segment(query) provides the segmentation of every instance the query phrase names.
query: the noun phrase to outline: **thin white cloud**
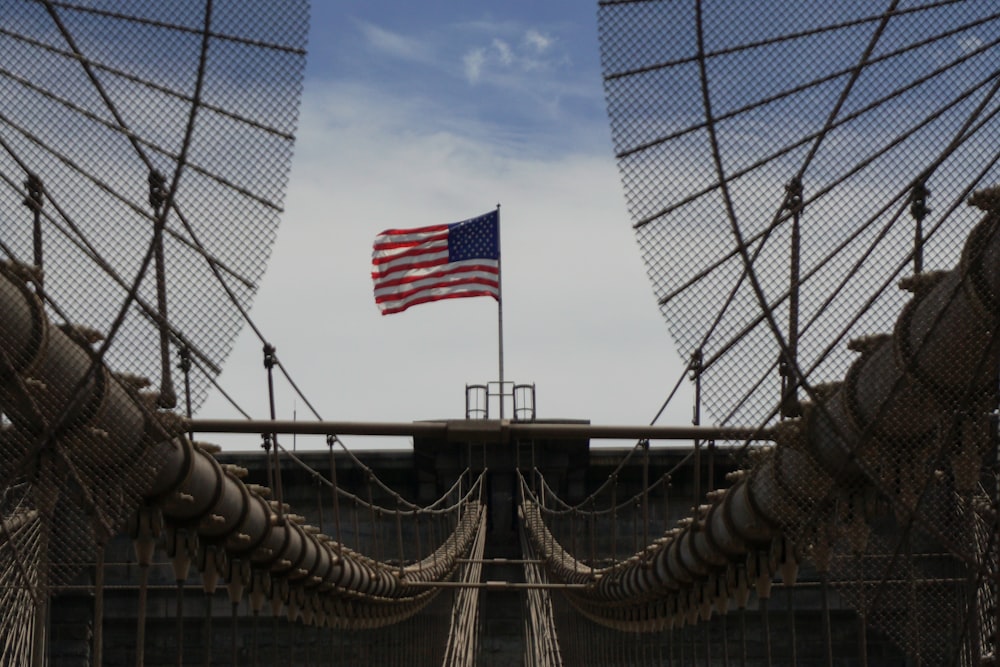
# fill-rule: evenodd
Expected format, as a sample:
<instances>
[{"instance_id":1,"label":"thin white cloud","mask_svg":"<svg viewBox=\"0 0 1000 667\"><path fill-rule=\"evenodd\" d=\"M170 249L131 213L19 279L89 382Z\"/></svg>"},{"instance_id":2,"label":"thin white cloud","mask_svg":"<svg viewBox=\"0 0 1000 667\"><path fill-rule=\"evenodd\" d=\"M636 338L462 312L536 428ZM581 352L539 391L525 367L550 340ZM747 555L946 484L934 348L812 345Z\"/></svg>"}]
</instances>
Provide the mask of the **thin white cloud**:
<instances>
[{"instance_id":1,"label":"thin white cloud","mask_svg":"<svg viewBox=\"0 0 1000 667\"><path fill-rule=\"evenodd\" d=\"M569 43L547 28L518 21L483 21L447 23L424 29L406 27L397 31L371 21L356 20L358 34L364 39L366 66L377 65L386 60L404 61L421 69L407 70L403 68L372 70L373 75L384 78L386 71L395 71L403 86L412 90L415 80L436 81L436 94L454 92L467 93L467 87L490 87L493 93L504 95L504 103L517 106L527 116L552 118L565 116L566 100L581 101L589 108L594 107L594 97L601 98L599 87L591 83L598 80L595 72L591 81L582 82L569 54ZM449 90L449 84L462 83L462 87Z\"/></svg>"},{"instance_id":2,"label":"thin white cloud","mask_svg":"<svg viewBox=\"0 0 1000 667\"><path fill-rule=\"evenodd\" d=\"M463 62L464 72L466 79L470 84L474 84L478 83L481 77L484 64L486 60L486 52L482 49L475 49L463 55Z\"/></svg>"},{"instance_id":3,"label":"thin white cloud","mask_svg":"<svg viewBox=\"0 0 1000 667\"><path fill-rule=\"evenodd\" d=\"M552 38L533 28L526 31L524 37L524 41L526 45L536 53L540 54L546 52L551 46L553 42Z\"/></svg>"},{"instance_id":4,"label":"thin white cloud","mask_svg":"<svg viewBox=\"0 0 1000 667\"><path fill-rule=\"evenodd\" d=\"M428 59L429 53L424 43L417 40L386 29L368 22L359 22L360 29L367 43L376 50L410 61L424 61Z\"/></svg>"},{"instance_id":5,"label":"thin white cloud","mask_svg":"<svg viewBox=\"0 0 1000 667\"><path fill-rule=\"evenodd\" d=\"M493 42L493 46L497 53L501 63L508 66L514 62L514 54L509 44L500 38L494 38Z\"/></svg>"},{"instance_id":6,"label":"thin white cloud","mask_svg":"<svg viewBox=\"0 0 1000 667\"><path fill-rule=\"evenodd\" d=\"M473 85L487 82L494 85L512 89L530 89L532 79L546 86L554 83L550 74L569 62L567 55L556 50L553 46L557 40L535 28L526 29L503 26L499 35L493 36L489 47L479 46L465 53L462 60L465 79Z\"/></svg>"}]
</instances>

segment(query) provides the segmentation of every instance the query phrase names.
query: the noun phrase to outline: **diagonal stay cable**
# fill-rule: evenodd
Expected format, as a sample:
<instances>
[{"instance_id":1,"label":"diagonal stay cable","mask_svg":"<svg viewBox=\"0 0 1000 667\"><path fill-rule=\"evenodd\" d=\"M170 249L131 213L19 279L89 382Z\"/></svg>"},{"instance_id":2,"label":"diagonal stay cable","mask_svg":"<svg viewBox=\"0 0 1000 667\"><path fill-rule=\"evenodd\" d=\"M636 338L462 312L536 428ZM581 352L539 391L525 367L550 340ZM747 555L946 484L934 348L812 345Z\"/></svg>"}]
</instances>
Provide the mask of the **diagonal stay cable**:
<instances>
[{"instance_id":1,"label":"diagonal stay cable","mask_svg":"<svg viewBox=\"0 0 1000 667\"><path fill-rule=\"evenodd\" d=\"M0 75L64 107L69 111L125 137L137 147L142 146L173 161L178 159L177 155L168 149L140 136L127 127L122 125L116 120L112 122L58 94L4 68L0 67ZM282 210L280 205L194 162L188 162L186 168L208 179L261 205L276 211ZM143 153L142 158L149 168L151 164Z\"/></svg>"},{"instance_id":2,"label":"diagonal stay cable","mask_svg":"<svg viewBox=\"0 0 1000 667\"><path fill-rule=\"evenodd\" d=\"M212 39L285 52L298 55L304 55L305 51L301 48L267 41L253 39L236 35L173 23L151 19L93 7L76 3L54 0L30 0L34 2L96 16L114 19L130 23L139 24L181 32Z\"/></svg>"},{"instance_id":3,"label":"diagonal stay cable","mask_svg":"<svg viewBox=\"0 0 1000 667\"><path fill-rule=\"evenodd\" d=\"M871 305L876 297L872 297L859 308L837 336L831 340L806 370L805 378L812 374L841 343ZM949 217L963 202L975 188L977 184L982 183L986 176L1000 161L1000 155L995 155L993 159L981 170L979 174L954 200L940 220L928 233L929 238L938 231ZM723 425L733 419L740 408L751 396L767 377L768 373L776 368L777 360L771 366L768 372L761 375L756 384L745 392L742 398L721 421ZM880 294L893 284L904 269L912 262L912 252L900 260L896 267L875 291ZM803 333L814 324L819 317L812 317L803 328ZM775 409L764 422L770 421L778 414Z\"/></svg>"},{"instance_id":4,"label":"diagonal stay cable","mask_svg":"<svg viewBox=\"0 0 1000 667\"><path fill-rule=\"evenodd\" d=\"M726 312L734 300L746 276L747 270L745 266L740 277L730 290L724 304L718 311L714 320L703 336L701 343L697 349L702 349L711 337L715 329L721 322ZM687 376L690 366L685 366L681 372L671 391L653 418L650 423L654 425L676 395ZM612 483L613 479L641 446L643 441L639 440L629 451L615 469L602 484L588 499L592 501L608 484ZM588 501L586 499L582 502L577 504L574 509L581 507ZM693 451L682 462L693 456ZM747 440L745 446L751 441Z\"/></svg>"},{"instance_id":5,"label":"diagonal stay cable","mask_svg":"<svg viewBox=\"0 0 1000 667\"><path fill-rule=\"evenodd\" d=\"M228 298L254 333L261 343L267 344L268 340L264 335L261 329L232 290L228 283L215 266L209 263L209 267ZM302 399L317 420L322 421L322 416L294 380L290 373L275 352L274 358L278 368L298 397ZM382 490L392 491L371 469L354 456L339 437L335 434L330 434L333 438L360 468L371 474ZM195 231L186 218L175 205L175 211L178 218L190 235L192 241L197 247L201 247L201 243ZM277 447L287 453L287 449L278 442ZM241 413L249 418L246 412L241 409Z\"/></svg>"},{"instance_id":6,"label":"diagonal stay cable","mask_svg":"<svg viewBox=\"0 0 1000 667\"><path fill-rule=\"evenodd\" d=\"M767 317L767 322L785 358L790 358L787 341L781 332L774 318L773 312L767 310L767 300L757 277L752 269L753 263L741 231L722 160L718 138L716 132L707 75L707 68L704 56L704 29L701 0L695 2L695 19L699 57L699 67L703 108L708 125L708 133L713 163L719 177L720 191L734 237L739 248L748 278L761 308ZM865 62L869 57L889 20L888 12L872 36L851 79L845 87L835 107L828 116L827 127L833 122L847 97ZM825 135L821 135L814 144L799 174L801 177ZM793 359L795 377L803 378L797 362ZM812 397L814 393L808 383L803 381L803 387ZM897 0L892 0L889 9L895 8ZM774 217L779 218L781 208Z\"/></svg>"},{"instance_id":7,"label":"diagonal stay cable","mask_svg":"<svg viewBox=\"0 0 1000 667\"><path fill-rule=\"evenodd\" d=\"M774 313L768 309L767 298L756 274L752 269L752 261L740 227L722 159L715 125L707 76L707 70L704 58L699 58L699 66L703 104L706 118L709 123L708 132L713 162L719 178L720 192L734 236L744 263L748 270L747 275L754 293L783 356L794 366L795 377L802 377L797 360L791 357L787 341L774 318ZM887 25L898 0L891 0L882 20L871 36L849 80L845 85L836 103L828 115L824 128L814 141L797 173L796 180L800 182L844 104ZM702 4L700 0L696 4L696 22L699 53L704 54L704 27L702 19ZM784 207L780 207L775 215L775 219L779 218Z\"/></svg>"},{"instance_id":8,"label":"diagonal stay cable","mask_svg":"<svg viewBox=\"0 0 1000 667\"><path fill-rule=\"evenodd\" d=\"M875 290L875 294L867 299L841 329L840 333L831 340L806 370L805 378L811 375L833 352L874 303L876 299L893 285L901 273L912 260L912 251L899 261L896 267ZM1000 155L995 155L991 161L984 166L970 184L966 185L936 224L927 232L926 239L930 239L937 234L944 224L965 199L986 176L1000 160ZM759 388L768 375L778 365L776 360L752 387L746 390L743 396L723 418L720 423L728 423ZM807 332L818 320L823 311L829 306L832 299L828 298L821 309L812 316L803 327L802 332ZM1000 113L999 108L982 121L975 130L981 129L988 121ZM762 319L759 315L754 323L759 324ZM892 203L892 201L881 210L886 211ZM774 412L768 419L772 418L778 413ZM939 164L944 158L939 158Z\"/></svg>"},{"instance_id":9,"label":"diagonal stay cable","mask_svg":"<svg viewBox=\"0 0 1000 667\"><path fill-rule=\"evenodd\" d=\"M124 196L102 180L25 128L0 111L0 121L12 128L29 141L48 153L71 170L76 173L141 217L155 224L155 217L137 203ZM199 248L189 239L168 225L164 225L164 232L193 252L200 254L209 262L214 264L250 289L256 289L256 283L241 274L217 257L209 253L203 248ZM31 172L24 162L18 157L11 146L4 141L3 145L6 152L14 158L26 173ZM46 189L46 199L56 205L57 203ZM82 231L77 231L82 236Z\"/></svg>"},{"instance_id":10,"label":"diagonal stay cable","mask_svg":"<svg viewBox=\"0 0 1000 667\"><path fill-rule=\"evenodd\" d=\"M850 74L853 68L845 67L828 73L719 114L714 117L716 122L730 120L815 88ZM911 52L950 38L974 28L997 20L1000 16L1000 11L932 36L912 42L906 45L872 58L869 62L868 66L889 61ZM708 121L700 121L662 136L654 138L616 152L616 158L625 158L683 137L697 131L706 129ZM922 79L933 78L955 67L970 61L996 46L998 40L993 40L968 51L936 69Z\"/></svg>"},{"instance_id":11,"label":"diagonal stay cable","mask_svg":"<svg viewBox=\"0 0 1000 667\"><path fill-rule=\"evenodd\" d=\"M163 273L163 256L162 233L170 212L174 208L177 189L185 167L201 99L207 66L207 54L211 40L212 0L207 0L202 25L198 64L192 100L180 150L175 159L174 173L161 205L154 204L157 216L150 244L135 282L99 351L91 372L96 372L97 363L109 348L119 327L123 324L131 303L135 298L151 261L155 259L156 267L156 287L158 304L155 314L160 333L161 387L166 405L172 405L175 400L169 374L170 369L169 354L168 325L166 319L166 288ZM128 128L116 105L110 98L87 60L79 60L80 64L92 85L150 174L158 173L136 137ZM73 53L82 56L81 51L59 15L52 0L42 0L48 13L59 32ZM190 235L194 233L182 217ZM212 269L218 276L218 268L209 263Z\"/></svg>"},{"instance_id":12,"label":"diagonal stay cable","mask_svg":"<svg viewBox=\"0 0 1000 667\"><path fill-rule=\"evenodd\" d=\"M849 281L851 275L863 265L864 261L874 250L877 244L888 232L890 227L898 221L905 207L905 200L913 184L907 183L886 204L869 216L868 220L857 228L802 277L802 281L806 282L812 278L845 248L852 243L894 205L903 201L903 207L899 209L890 222L881 230L867 249L845 274L837 288L833 290L819 310L819 314L825 311L831 301L839 294ZM1000 108L994 110L983 118L979 117L989 102L996 94L1000 81L994 73L980 83L992 83L992 88L958 131L956 135L928 167L921 172L921 177L926 179L938 169L943 162L961 146L969 141L992 120L1000 113ZM826 185L816 197L808 201L814 201L824 194L831 192L833 188ZM789 296L787 291L772 303L772 308L785 300ZM924 241L929 240L940 226L940 222L925 236ZM940 110L921 123L921 127L938 116L944 110ZM855 170L846 174L833 185L838 185L847 177L854 175ZM964 92L963 97L978 91L979 85ZM877 151L864 163L872 161L879 155ZM758 316L753 325L759 323L762 316ZM969 126L972 120L977 121L975 126ZM883 286L878 293L882 292L887 288ZM912 259L912 252L907 258Z\"/></svg>"},{"instance_id":13,"label":"diagonal stay cable","mask_svg":"<svg viewBox=\"0 0 1000 667\"><path fill-rule=\"evenodd\" d=\"M719 310L714 321L704 335L701 344L698 349L702 348L707 342L715 328L721 321L729 306L733 301L745 276L746 270L744 269L743 274L730 291L725 303ZM651 425L655 424L667 407L672 401L687 377L690 366L686 364L670 392L650 422ZM616 468L594 494L591 494L591 498L595 497L612 479L624 466L635 452L642 446L643 441L639 439ZM583 502L577 505L582 506Z\"/></svg>"},{"instance_id":14,"label":"diagonal stay cable","mask_svg":"<svg viewBox=\"0 0 1000 667\"><path fill-rule=\"evenodd\" d=\"M886 400L881 403L871 421L865 424L859 434L859 445L853 448L849 454L849 459L861 467L869 478L874 479L869 465L859 459L860 448L875 442L874 434L878 424L885 419L885 413L892 401ZM938 526L929 523L921 518L919 522L926 532L941 542L951 554L970 567L975 568L979 565L974 555L967 553L948 543L947 536ZM890 395L900 390L912 371L911 365L919 355L920 351L932 337L928 334L921 340L903 372L899 374L890 390ZM911 526L919 517L911 508L903 506L898 498L893 497L889 500L897 510L905 511ZM970 400L979 380L974 377L969 379L968 385L957 400L962 405L966 399ZM835 490L833 487L826 495L810 512L810 516L815 518L820 507L834 497ZM929 331L933 331L941 321L946 309L939 309L929 325ZM918 496L922 496L935 478L932 474L924 478L922 489ZM993 345L988 345L982 352L983 358L979 365L981 366L991 352ZM963 289L962 284L958 283L952 289L956 291ZM803 525L808 525L812 522L808 517ZM994 224L994 234L996 234L996 225ZM945 297L944 302L951 301ZM994 333L994 341L998 340Z\"/></svg>"},{"instance_id":15,"label":"diagonal stay cable","mask_svg":"<svg viewBox=\"0 0 1000 667\"><path fill-rule=\"evenodd\" d=\"M195 102L192 96L183 91L131 73L81 54L77 55L70 51L17 32L12 31L0 26L0 34L32 47L52 53L73 61L87 60L91 67L98 71L102 71L160 93L177 100L189 104ZM294 141L293 134L236 112L202 100L201 105L203 109L213 112L242 124L262 131L266 133L288 141Z\"/></svg>"},{"instance_id":16,"label":"diagonal stay cable","mask_svg":"<svg viewBox=\"0 0 1000 667\"><path fill-rule=\"evenodd\" d=\"M823 143L833 128L842 108L850 95L864 68L870 64L874 50L896 10L899 0L890 0L889 5L885 11L882 19L878 24L858 62L852 70L849 78L829 114L823 128L813 142L795 178L799 181L803 180L808 169ZM720 177L723 175L720 162Z\"/></svg>"},{"instance_id":17,"label":"diagonal stay cable","mask_svg":"<svg viewBox=\"0 0 1000 667\"><path fill-rule=\"evenodd\" d=\"M905 140L977 92L983 87L993 83L996 78L996 71L993 71L979 81L970 85L921 121L899 136ZM701 281L730 260L739 256L739 248L734 248L722 257L712 261L703 269L668 293L659 298L660 305L664 305L686 289ZM915 80L906 86L876 100L838 121L837 126L859 117L862 112L872 110L897 96L925 82L930 75ZM816 134L811 134L794 144L783 148L757 161L745 168L732 173L731 178L739 178L803 145ZM803 202L803 206L808 206L833 190L833 186L839 185L859 169L846 173L839 179L813 193ZM666 212L672 212L715 190L715 187L700 192L697 197L686 199ZM749 243L754 243L773 231L771 226L749 237ZM789 219L788 215L782 214L776 222L781 223ZM865 164L875 160L878 156L877 152L869 157ZM989 46L1000 45L1000 37ZM882 150L890 148L896 144L888 144Z\"/></svg>"},{"instance_id":18,"label":"diagonal stay cable","mask_svg":"<svg viewBox=\"0 0 1000 667\"><path fill-rule=\"evenodd\" d=\"M840 127L878 109L888 102L924 84L969 59L972 53L940 66L927 74L876 99L852 112L830 122L829 126L815 132L806 134L797 140L780 148L740 169L735 169L728 173L728 179L732 181L746 175L795 150L804 146L810 142L821 140L821 134ZM721 186L719 182L715 182L696 191L683 198L641 218L633 224L633 229L639 229L705 196L718 191ZM1000 44L1000 37L989 43L981 45L976 49L975 54L984 53ZM954 106L956 101L952 100L947 106ZM708 128L708 120L701 127ZM717 121L719 117L713 116Z\"/></svg>"},{"instance_id":19,"label":"diagonal stay cable","mask_svg":"<svg viewBox=\"0 0 1000 667\"><path fill-rule=\"evenodd\" d=\"M815 147L814 145L814 149L815 151ZM808 163L808 160L807 161Z\"/></svg>"},{"instance_id":20,"label":"diagonal stay cable","mask_svg":"<svg viewBox=\"0 0 1000 667\"><path fill-rule=\"evenodd\" d=\"M137 138L130 132L113 103L107 95L86 59L81 55L78 59L115 119L123 134L132 144L135 151L147 166L152 166ZM260 329L229 287L228 282L221 276L217 266L209 261L209 267L233 304L237 307L241 315L262 342L267 342ZM207 259L208 255L191 226L179 209L172 195L163 211L173 210L189 235L191 241ZM59 20L54 6L67 7L66 3L54 2L50 0L38 0L44 2L74 53L80 53L65 27ZM296 392L320 420L318 412L291 377L286 367L279 362L279 368ZM194 98L197 103L192 105L192 115L200 103L200 84L203 74L200 74ZM182 146L182 155L178 155L178 165L186 164L186 153L190 137ZM202 36L206 48L209 39L213 34L206 28ZM199 72L203 71L205 49L203 49ZM335 437L342 447L353 457L353 453L349 451L340 439ZM379 479L379 484L388 490ZM107 348L107 339L103 348ZM144 266L148 266L148 262L144 262ZM132 299L126 299L127 303Z\"/></svg>"},{"instance_id":21,"label":"diagonal stay cable","mask_svg":"<svg viewBox=\"0 0 1000 667\"><path fill-rule=\"evenodd\" d=\"M769 38L747 42L706 52L705 59L710 60L723 56L790 41L795 41L805 38L876 22L882 18L882 14L874 14L858 18L779 35ZM620 71L604 76L609 80L648 73L663 69L669 69L677 66L697 63L698 55L693 55ZM964 2L966 0L939 0L930 3L900 9L895 12L896 16L919 13L953 4ZM650 0L599 0L599 7L633 4L648 3Z\"/></svg>"},{"instance_id":22,"label":"diagonal stay cable","mask_svg":"<svg viewBox=\"0 0 1000 667\"><path fill-rule=\"evenodd\" d=\"M1000 113L1000 108L994 110L983 118L983 112L1000 91L1000 78L993 76L992 87L968 117L949 143L922 173L928 178L961 146L973 138ZM896 203L901 203L895 214L869 245L868 249L855 262L802 329L803 334L826 312L840 292L847 286L851 278L892 227L901 217L906 205L904 199L909 188L908 183L906 189L900 189L894 197L865 223L864 227L868 227ZM809 369L809 374L822 363L850 330L871 307L881 295L885 293L913 258L912 250L857 311L852 318ZM993 161L986 166L972 183L966 185L961 195L954 201L949 209L927 233L923 240L933 238L964 199L986 175L998 158L994 156ZM764 321L763 314L759 316L742 331L747 332ZM818 273L822 265L813 268L802 280L807 280ZM709 358L713 364L733 343ZM786 291L770 308L777 306L789 295ZM833 255L827 255L822 264L826 263Z\"/></svg>"},{"instance_id":23,"label":"diagonal stay cable","mask_svg":"<svg viewBox=\"0 0 1000 667\"><path fill-rule=\"evenodd\" d=\"M827 358L865 313L877 297L893 284L901 273L912 260L913 251L899 261L896 267L876 289L876 295L871 297L861 305L840 333L829 343L807 369L804 377L811 375ZM1000 161L1000 154L995 154L992 160L985 165L973 181L965 186L961 192L957 195L936 224L928 231L926 239L933 237L975 188ZM747 391L739 403L721 422L726 423L734 417L739 407L761 383L766 374L764 374L754 387ZM977 128L966 128L969 136L985 125L987 121L996 116L1000 110L996 110L985 119L981 120ZM803 331L808 330L818 319L818 312L804 326ZM936 170L945 159L943 154L931 166ZM777 362L771 365L771 371L775 368ZM776 410L768 419L772 418L777 414Z\"/></svg>"},{"instance_id":24,"label":"diagonal stay cable","mask_svg":"<svg viewBox=\"0 0 1000 667\"><path fill-rule=\"evenodd\" d=\"M99 267L109 277L128 292L128 283L88 241L65 210L54 200L49 197L49 201L69 228L65 227L46 211L42 210L41 214L47 221ZM216 363L181 331L168 323L171 335L180 343L189 347L194 355L217 374L220 370ZM152 323L157 323L155 309L137 294L135 301L140 313ZM20 193L17 183L1 172L0 178L13 192ZM10 148L0 135L0 147ZM9 257L14 258L16 254L8 250ZM71 321L59 312L66 322ZM52 304L51 298L48 303Z\"/></svg>"}]
</instances>

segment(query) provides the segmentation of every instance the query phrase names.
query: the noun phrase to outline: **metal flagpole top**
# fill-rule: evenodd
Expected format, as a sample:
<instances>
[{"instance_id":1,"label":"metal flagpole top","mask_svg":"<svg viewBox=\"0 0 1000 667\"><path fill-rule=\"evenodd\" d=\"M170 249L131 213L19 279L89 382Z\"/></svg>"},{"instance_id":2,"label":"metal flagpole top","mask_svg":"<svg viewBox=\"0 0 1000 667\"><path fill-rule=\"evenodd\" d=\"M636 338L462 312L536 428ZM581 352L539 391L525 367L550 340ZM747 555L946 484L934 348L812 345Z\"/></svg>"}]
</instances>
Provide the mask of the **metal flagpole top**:
<instances>
[{"instance_id":1,"label":"metal flagpole top","mask_svg":"<svg viewBox=\"0 0 1000 667\"><path fill-rule=\"evenodd\" d=\"M497 297L498 317L498 367L500 392L499 415L502 420L504 417L504 400L503 396L504 376L503 330L502 304L503 306L502 291L502 254L500 250L500 202L496 204L497 220L497 273L498 293Z\"/></svg>"}]
</instances>

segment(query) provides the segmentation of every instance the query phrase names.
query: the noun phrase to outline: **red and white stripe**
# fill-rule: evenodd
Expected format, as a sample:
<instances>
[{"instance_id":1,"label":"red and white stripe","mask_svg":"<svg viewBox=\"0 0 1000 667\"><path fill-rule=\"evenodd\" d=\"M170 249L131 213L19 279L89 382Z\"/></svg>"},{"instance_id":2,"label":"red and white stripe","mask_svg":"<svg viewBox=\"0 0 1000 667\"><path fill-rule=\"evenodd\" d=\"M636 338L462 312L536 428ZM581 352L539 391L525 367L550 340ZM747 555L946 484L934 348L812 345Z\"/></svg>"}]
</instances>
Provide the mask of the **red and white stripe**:
<instances>
[{"instance_id":1,"label":"red and white stripe","mask_svg":"<svg viewBox=\"0 0 1000 667\"><path fill-rule=\"evenodd\" d=\"M449 263L448 237L449 225L436 225L414 229L384 231L376 237L373 250L372 265L375 299L383 315L401 312L414 305L443 299L482 296L490 296L499 300L499 261L490 259L475 259Z\"/></svg>"}]
</instances>

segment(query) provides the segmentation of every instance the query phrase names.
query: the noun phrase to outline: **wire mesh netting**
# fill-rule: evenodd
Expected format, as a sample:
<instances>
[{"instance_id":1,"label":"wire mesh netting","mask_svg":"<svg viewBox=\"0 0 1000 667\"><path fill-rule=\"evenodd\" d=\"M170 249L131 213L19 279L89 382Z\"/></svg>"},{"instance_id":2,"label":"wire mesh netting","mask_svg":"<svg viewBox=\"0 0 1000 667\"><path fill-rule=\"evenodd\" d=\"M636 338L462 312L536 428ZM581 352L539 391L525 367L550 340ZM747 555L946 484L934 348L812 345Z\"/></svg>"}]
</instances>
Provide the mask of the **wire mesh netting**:
<instances>
[{"instance_id":1,"label":"wire mesh netting","mask_svg":"<svg viewBox=\"0 0 1000 667\"><path fill-rule=\"evenodd\" d=\"M302 80L308 22L307 3L203 2L199 0L169 3L114 1L79 3L21 1L4 3L0 48L0 100L3 243L8 257L42 269L45 296L68 321L108 334L122 311L124 316L104 357L111 367L148 378L156 389L182 394L164 382L159 339L165 328L170 366L177 366L181 347L191 352L191 404L198 408L226 356L263 274L277 227L290 164ZM147 260L156 239L162 246L153 262ZM161 264L166 295L156 293ZM36 182L37 205L27 182ZM40 233L34 234L35 211L40 219Z\"/></svg>"},{"instance_id":2,"label":"wire mesh netting","mask_svg":"<svg viewBox=\"0 0 1000 667\"><path fill-rule=\"evenodd\" d=\"M960 205L973 189L997 181L997 32L1000 16L991 2L892 2L882 8L867 2L760 3L751 10L741 2L607 2L599 3L602 60L614 146L635 231L657 299L681 355L701 354L704 405L717 422L757 423L776 406L780 390L781 337L796 353L802 381L812 384L841 378L852 358L845 345L853 337L888 331L906 298L895 284L916 267L949 268L978 215ZM792 234L797 234L797 260L792 263Z\"/></svg>"},{"instance_id":3,"label":"wire mesh netting","mask_svg":"<svg viewBox=\"0 0 1000 667\"><path fill-rule=\"evenodd\" d=\"M85 3L15 0L0 3L0 249L3 255L4 427L0 469L4 516L13 520L27 512L36 518L41 537L31 543L40 556L11 537L2 541L26 563L51 562L51 571L12 573L13 579L29 584L34 599L43 599L47 585L66 583L122 526L152 482L158 462L147 446L166 435L155 413L161 408L196 409L207 394L251 305L275 235L292 154L308 23L308 3L99 1Z\"/></svg>"}]
</instances>

